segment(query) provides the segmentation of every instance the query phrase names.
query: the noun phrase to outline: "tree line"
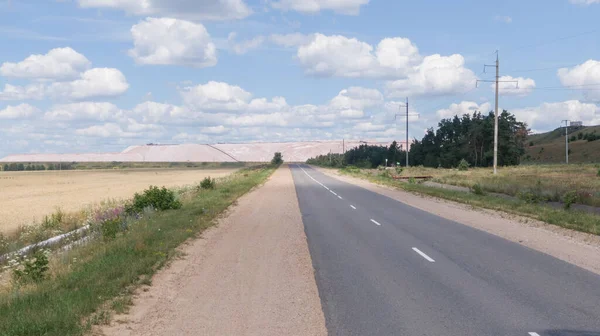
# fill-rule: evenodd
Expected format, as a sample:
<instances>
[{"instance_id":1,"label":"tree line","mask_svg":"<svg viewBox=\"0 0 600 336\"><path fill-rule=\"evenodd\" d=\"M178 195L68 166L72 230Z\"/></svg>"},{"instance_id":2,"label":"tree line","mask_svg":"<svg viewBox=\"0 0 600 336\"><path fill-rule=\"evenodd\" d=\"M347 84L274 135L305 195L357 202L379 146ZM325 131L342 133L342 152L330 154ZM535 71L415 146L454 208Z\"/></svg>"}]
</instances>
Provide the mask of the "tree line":
<instances>
[{"instance_id":1,"label":"tree line","mask_svg":"<svg viewBox=\"0 0 600 336\"><path fill-rule=\"evenodd\" d=\"M70 170L74 169L73 164L69 163L60 163L52 164L54 163L44 164L34 164L30 163L26 164L22 163L12 163L8 164L2 165L3 171L32 171L55 170Z\"/></svg>"},{"instance_id":2,"label":"tree line","mask_svg":"<svg viewBox=\"0 0 600 336\"><path fill-rule=\"evenodd\" d=\"M471 115L466 114L461 117L456 116L440 121L436 130L429 128L421 140L414 139L409 151L409 162L411 166L441 167L446 168L457 167L463 158L470 166L487 167L493 165L494 112L484 114L476 112ZM390 146L375 146L364 144L350 150L343 154L334 154L322 155L309 159L306 163L331 167L340 167L352 165L364 168L373 168L383 165L389 165L406 165L406 151L394 141ZM504 110L499 116L498 155L498 164L503 166L520 164L521 156L525 153L525 142L529 131L526 124L517 120L515 116Z\"/></svg>"}]
</instances>

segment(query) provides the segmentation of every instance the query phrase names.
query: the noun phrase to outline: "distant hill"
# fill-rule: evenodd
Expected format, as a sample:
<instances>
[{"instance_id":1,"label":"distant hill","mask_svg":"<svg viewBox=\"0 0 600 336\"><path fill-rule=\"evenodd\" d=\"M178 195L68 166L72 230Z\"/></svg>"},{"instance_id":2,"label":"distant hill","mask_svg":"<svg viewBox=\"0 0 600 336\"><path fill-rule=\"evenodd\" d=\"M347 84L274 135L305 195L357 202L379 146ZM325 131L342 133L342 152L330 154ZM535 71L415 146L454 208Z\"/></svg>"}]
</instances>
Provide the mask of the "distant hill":
<instances>
[{"instance_id":1,"label":"distant hill","mask_svg":"<svg viewBox=\"0 0 600 336\"><path fill-rule=\"evenodd\" d=\"M526 144L526 152L522 159L522 163L565 163L565 129L562 127L549 132L529 135ZM570 163L600 163L600 125L598 126L591 126L569 127L568 132L570 153L569 158ZM589 141L584 138L598 138L593 141ZM576 141L571 141L574 136Z\"/></svg>"}]
</instances>

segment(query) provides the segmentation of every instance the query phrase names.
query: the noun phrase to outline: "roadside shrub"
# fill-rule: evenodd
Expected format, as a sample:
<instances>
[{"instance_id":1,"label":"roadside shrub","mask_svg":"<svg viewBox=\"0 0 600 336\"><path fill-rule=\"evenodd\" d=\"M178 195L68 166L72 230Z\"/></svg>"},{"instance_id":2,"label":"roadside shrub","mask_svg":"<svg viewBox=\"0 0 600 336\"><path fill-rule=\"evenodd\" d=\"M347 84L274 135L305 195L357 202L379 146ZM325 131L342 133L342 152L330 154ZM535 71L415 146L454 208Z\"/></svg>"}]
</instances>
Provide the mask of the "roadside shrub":
<instances>
[{"instance_id":1,"label":"roadside shrub","mask_svg":"<svg viewBox=\"0 0 600 336\"><path fill-rule=\"evenodd\" d=\"M408 180L409 184L416 184L416 179L414 177L410 177Z\"/></svg>"},{"instance_id":2,"label":"roadside shrub","mask_svg":"<svg viewBox=\"0 0 600 336\"><path fill-rule=\"evenodd\" d=\"M201 181L200 185L201 189L215 189L216 185L216 179L212 179L211 177L206 177Z\"/></svg>"},{"instance_id":3,"label":"roadside shrub","mask_svg":"<svg viewBox=\"0 0 600 336\"><path fill-rule=\"evenodd\" d=\"M541 195L532 191L519 191L517 194L517 198L529 204L537 204L537 203L546 201L546 199Z\"/></svg>"},{"instance_id":4,"label":"roadside shrub","mask_svg":"<svg viewBox=\"0 0 600 336\"><path fill-rule=\"evenodd\" d=\"M36 283L40 282L46 278L46 273L49 268L48 264L49 264L48 258L45 252L40 249L35 252L31 257L31 259L25 259L24 265L23 269L17 268L13 269L13 277L16 282L23 283L36 282Z\"/></svg>"},{"instance_id":5,"label":"roadside shrub","mask_svg":"<svg viewBox=\"0 0 600 336\"><path fill-rule=\"evenodd\" d=\"M598 169L597 176L600 177L600 169Z\"/></svg>"},{"instance_id":6,"label":"roadside shrub","mask_svg":"<svg viewBox=\"0 0 600 336\"><path fill-rule=\"evenodd\" d=\"M571 208L572 204L576 203L579 199L579 195L577 191L568 191L563 197L564 209L568 210Z\"/></svg>"},{"instance_id":7,"label":"roadside shrub","mask_svg":"<svg viewBox=\"0 0 600 336\"><path fill-rule=\"evenodd\" d=\"M392 178L391 172L390 171L386 169L386 171L385 169L382 173L381 171L380 177L381 176L388 178Z\"/></svg>"},{"instance_id":8,"label":"roadside shrub","mask_svg":"<svg viewBox=\"0 0 600 336\"><path fill-rule=\"evenodd\" d=\"M467 171L469 168L470 164L464 159L462 159L459 163L457 167L459 171Z\"/></svg>"},{"instance_id":9,"label":"roadside shrub","mask_svg":"<svg viewBox=\"0 0 600 336\"><path fill-rule=\"evenodd\" d=\"M377 167L378 170L382 171L386 169L385 167L380 165L380 166Z\"/></svg>"},{"instance_id":10,"label":"roadside shrub","mask_svg":"<svg viewBox=\"0 0 600 336\"><path fill-rule=\"evenodd\" d=\"M276 165L281 165L283 162L282 156L281 152L275 152L274 155L273 159L271 160L271 164Z\"/></svg>"},{"instance_id":11,"label":"roadside shrub","mask_svg":"<svg viewBox=\"0 0 600 336\"><path fill-rule=\"evenodd\" d=\"M471 190L474 194L479 195L485 195L485 192L482 187L478 182L471 187Z\"/></svg>"},{"instance_id":12,"label":"roadside shrub","mask_svg":"<svg viewBox=\"0 0 600 336\"><path fill-rule=\"evenodd\" d=\"M151 207L159 211L171 209L178 209L182 206L181 202L177 200L173 191L169 190L164 187L160 188L156 186L151 186L141 194L137 193L134 196L133 202L126 207L126 213L131 214L140 213L145 207Z\"/></svg>"},{"instance_id":13,"label":"roadside shrub","mask_svg":"<svg viewBox=\"0 0 600 336\"><path fill-rule=\"evenodd\" d=\"M397 166L395 169L395 170L398 175L402 174L402 173L404 169L403 167Z\"/></svg>"},{"instance_id":14,"label":"roadside shrub","mask_svg":"<svg viewBox=\"0 0 600 336\"><path fill-rule=\"evenodd\" d=\"M106 220L100 224L102 236L104 240L110 240L114 239L121 228L122 220L118 218L114 218L116 219L112 219Z\"/></svg>"}]
</instances>

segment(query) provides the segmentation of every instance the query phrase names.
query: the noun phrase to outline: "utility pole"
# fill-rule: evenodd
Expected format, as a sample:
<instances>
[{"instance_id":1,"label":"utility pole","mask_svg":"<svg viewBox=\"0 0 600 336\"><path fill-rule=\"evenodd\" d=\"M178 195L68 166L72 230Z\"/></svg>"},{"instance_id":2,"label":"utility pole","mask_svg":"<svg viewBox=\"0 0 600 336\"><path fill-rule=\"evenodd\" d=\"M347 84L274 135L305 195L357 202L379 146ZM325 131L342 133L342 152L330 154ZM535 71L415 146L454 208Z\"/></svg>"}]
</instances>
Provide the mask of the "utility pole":
<instances>
[{"instance_id":1,"label":"utility pole","mask_svg":"<svg viewBox=\"0 0 600 336\"><path fill-rule=\"evenodd\" d=\"M570 163L569 162L569 149L568 144L569 146L568 139L568 123L571 121L567 120L563 120L564 123L565 121L565 135L566 153L566 164Z\"/></svg>"},{"instance_id":2,"label":"utility pole","mask_svg":"<svg viewBox=\"0 0 600 336\"><path fill-rule=\"evenodd\" d=\"M496 54L497 58L496 59L495 65L484 65L484 74L487 67L496 67L496 76L494 81L486 80L476 80L476 88L479 82L495 82L495 98L494 135L494 147L493 168L493 172L495 176L497 174L498 152L498 133L499 103L499 82L509 82L516 83L517 90L519 88L518 81L500 81L499 66L499 53L497 49Z\"/></svg>"},{"instance_id":3,"label":"utility pole","mask_svg":"<svg viewBox=\"0 0 600 336\"><path fill-rule=\"evenodd\" d=\"M399 114L395 114L395 120L399 117L405 117L406 119L406 141L405 145L406 157L406 166L408 169L409 165L409 147L408 143L409 139L409 116L420 116L417 113L409 114L409 104L408 97L406 98L406 102L404 105L400 105L400 110L404 107L406 108L406 112L405 115Z\"/></svg>"}]
</instances>

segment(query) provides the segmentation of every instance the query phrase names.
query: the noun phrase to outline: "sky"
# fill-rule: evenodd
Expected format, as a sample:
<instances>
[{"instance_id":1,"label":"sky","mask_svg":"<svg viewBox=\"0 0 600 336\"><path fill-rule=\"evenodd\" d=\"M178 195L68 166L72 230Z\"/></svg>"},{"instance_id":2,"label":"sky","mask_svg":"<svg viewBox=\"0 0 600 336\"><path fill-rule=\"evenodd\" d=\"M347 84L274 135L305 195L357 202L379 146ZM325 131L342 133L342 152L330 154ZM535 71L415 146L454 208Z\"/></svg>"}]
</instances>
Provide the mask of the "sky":
<instances>
[{"instance_id":1,"label":"sky","mask_svg":"<svg viewBox=\"0 0 600 336\"><path fill-rule=\"evenodd\" d=\"M498 54L500 62L500 109L506 109L536 132L556 129L564 118L590 125L600 123L600 0L411 1L351 0L0 0L0 157L20 153L119 152L128 146L145 144L266 142L351 139L391 141L405 139L405 119L396 117L408 97L410 117L409 137L420 139L427 128L436 126L440 119L477 111L486 113L494 109L493 81L495 73L494 63Z\"/></svg>"}]
</instances>

